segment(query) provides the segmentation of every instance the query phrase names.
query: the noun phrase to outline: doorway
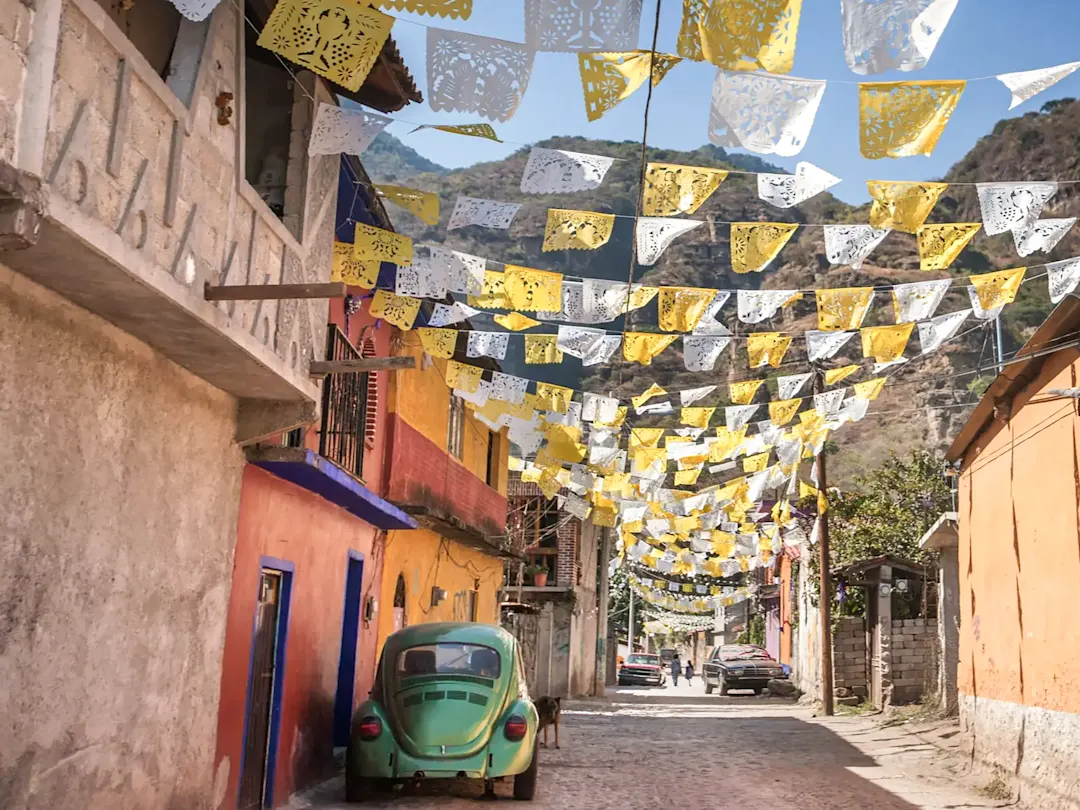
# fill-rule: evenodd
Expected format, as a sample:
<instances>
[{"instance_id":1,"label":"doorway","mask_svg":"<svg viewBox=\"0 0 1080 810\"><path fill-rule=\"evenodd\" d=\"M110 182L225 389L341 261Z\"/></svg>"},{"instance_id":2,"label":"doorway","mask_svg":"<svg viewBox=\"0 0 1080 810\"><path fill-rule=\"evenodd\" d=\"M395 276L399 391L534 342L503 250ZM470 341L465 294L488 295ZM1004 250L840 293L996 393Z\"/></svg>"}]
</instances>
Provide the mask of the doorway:
<instances>
[{"instance_id":1,"label":"doorway","mask_svg":"<svg viewBox=\"0 0 1080 810\"><path fill-rule=\"evenodd\" d=\"M393 606L393 632L403 629L407 624L406 605L406 587L403 575L399 574L396 583Z\"/></svg>"},{"instance_id":2,"label":"doorway","mask_svg":"<svg viewBox=\"0 0 1080 810\"><path fill-rule=\"evenodd\" d=\"M261 569L253 635L248 690L248 700L240 783L239 809L248 810L273 806L273 788L281 710L288 616L293 570L292 563L264 560Z\"/></svg>"},{"instance_id":3,"label":"doorway","mask_svg":"<svg viewBox=\"0 0 1080 810\"><path fill-rule=\"evenodd\" d=\"M358 639L362 596L363 568L363 555L350 549L348 554L337 686L335 697L333 743L335 747L346 747L349 741L353 707Z\"/></svg>"}]
</instances>

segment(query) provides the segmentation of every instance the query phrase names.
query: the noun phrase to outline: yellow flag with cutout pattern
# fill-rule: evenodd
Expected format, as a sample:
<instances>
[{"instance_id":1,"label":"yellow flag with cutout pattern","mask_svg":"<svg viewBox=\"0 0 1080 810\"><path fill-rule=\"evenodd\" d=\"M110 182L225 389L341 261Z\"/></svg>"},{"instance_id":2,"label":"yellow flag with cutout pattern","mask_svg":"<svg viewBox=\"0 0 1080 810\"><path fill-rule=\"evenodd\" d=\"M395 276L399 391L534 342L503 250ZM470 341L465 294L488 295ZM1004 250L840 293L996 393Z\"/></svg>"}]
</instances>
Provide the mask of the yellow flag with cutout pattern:
<instances>
[{"instance_id":1,"label":"yellow flag with cutout pattern","mask_svg":"<svg viewBox=\"0 0 1080 810\"><path fill-rule=\"evenodd\" d=\"M453 329L429 328L418 328L416 331L420 338L424 350L431 358L449 359L454 355L458 331Z\"/></svg>"},{"instance_id":2,"label":"yellow flag with cutout pattern","mask_svg":"<svg viewBox=\"0 0 1080 810\"><path fill-rule=\"evenodd\" d=\"M788 424L794 417L801 406L804 399L800 398L774 401L769 403L769 416L771 421L774 425L781 426Z\"/></svg>"},{"instance_id":3,"label":"yellow flag with cutout pattern","mask_svg":"<svg viewBox=\"0 0 1080 810\"><path fill-rule=\"evenodd\" d=\"M888 181L871 180L866 183L873 202L869 217L871 227L882 229L893 229L915 234L923 224L941 195L949 186L944 183Z\"/></svg>"},{"instance_id":4,"label":"yellow flag with cutout pattern","mask_svg":"<svg viewBox=\"0 0 1080 810\"><path fill-rule=\"evenodd\" d=\"M945 270L950 266L981 229L981 223L946 223L923 225L917 230L917 238L920 257L920 269L924 271Z\"/></svg>"},{"instance_id":5,"label":"yellow flag with cutout pattern","mask_svg":"<svg viewBox=\"0 0 1080 810\"><path fill-rule=\"evenodd\" d=\"M715 407L689 407L681 409L680 420L682 424L690 427L703 428L707 427L716 409Z\"/></svg>"},{"instance_id":6,"label":"yellow flag with cutout pattern","mask_svg":"<svg viewBox=\"0 0 1080 810\"><path fill-rule=\"evenodd\" d=\"M879 363L887 363L897 360L902 356L914 327L914 323L901 324L864 328L860 331L864 356L868 358L872 358Z\"/></svg>"},{"instance_id":7,"label":"yellow flag with cutout pattern","mask_svg":"<svg viewBox=\"0 0 1080 810\"><path fill-rule=\"evenodd\" d=\"M1026 272L1026 268L1016 268L992 273L970 276L970 280L975 290L980 306L985 310L990 310L1013 302L1022 283Z\"/></svg>"},{"instance_id":8,"label":"yellow flag with cutout pattern","mask_svg":"<svg viewBox=\"0 0 1080 810\"><path fill-rule=\"evenodd\" d=\"M630 362L636 362L643 365L651 365L653 359L678 338L678 334L635 333L631 332L624 334L623 347L623 353L624 359Z\"/></svg>"},{"instance_id":9,"label":"yellow flag with cutout pattern","mask_svg":"<svg viewBox=\"0 0 1080 810\"><path fill-rule=\"evenodd\" d=\"M950 81L898 82L860 82L860 119L861 129L860 146L863 157L868 159L897 158L918 155L931 155L966 86L965 80Z\"/></svg>"},{"instance_id":10,"label":"yellow flag with cutout pattern","mask_svg":"<svg viewBox=\"0 0 1080 810\"><path fill-rule=\"evenodd\" d=\"M714 289L687 288L681 287L661 287L658 302L658 315L660 328L665 331L692 332L697 326L706 309L718 292Z\"/></svg>"},{"instance_id":11,"label":"yellow flag with cutout pattern","mask_svg":"<svg viewBox=\"0 0 1080 810\"><path fill-rule=\"evenodd\" d=\"M631 401L635 408L639 408L654 397L666 395L668 391L654 382L648 389L641 394L631 398Z\"/></svg>"},{"instance_id":12,"label":"yellow flag with cutout pattern","mask_svg":"<svg viewBox=\"0 0 1080 810\"><path fill-rule=\"evenodd\" d=\"M838 368L825 370L825 384L831 386L839 383L856 373L860 370L860 366L856 365L850 365Z\"/></svg>"},{"instance_id":13,"label":"yellow flag with cutout pattern","mask_svg":"<svg viewBox=\"0 0 1080 810\"><path fill-rule=\"evenodd\" d=\"M732 403L736 405L749 405L753 400L757 392L764 383L764 380L752 380L729 384L729 397Z\"/></svg>"},{"instance_id":14,"label":"yellow flag with cutout pattern","mask_svg":"<svg viewBox=\"0 0 1080 810\"><path fill-rule=\"evenodd\" d=\"M541 322L515 311L507 314L496 315L493 319L496 323L511 331L522 331L540 325Z\"/></svg>"},{"instance_id":15,"label":"yellow flag with cutout pattern","mask_svg":"<svg viewBox=\"0 0 1080 810\"><path fill-rule=\"evenodd\" d=\"M818 329L822 331L849 331L860 327L869 309L874 296L874 288L851 288L821 289L816 291L818 319Z\"/></svg>"},{"instance_id":16,"label":"yellow flag with cutout pattern","mask_svg":"<svg viewBox=\"0 0 1080 810\"><path fill-rule=\"evenodd\" d=\"M701 467L693 469L678 471L675 474L675 485L678 486L692 485L696 483L701 473Z\"/></svg>"},{"instance_id":17,"label":"yellow flag with cutout pattern","mask_svg":"<svg viewBox=\"0 0 1080 810\"><path fill-rule=\"evenodd\" d=\"M887 380L886 376L877 378L856 384L852 387L855 396L861 399L873 401L879 396Z\"/></svg>"},{"instance_id":18,"label":"yellow flag with cutout pattern","mask_svg":"<svg viewBox=\"0 0 1080 810\"><path fill-rule=\"evenodd\" d=\"M643 199L643 213L647 216L673 216L679 214L692 214L704 203L728 176L727 170L688 166L666 163L648 163L645 179L645 193Z\"/></svg>"},{"instance_id":19,"label":"yellow flag with cutout pattern","mask_svg":"<svg viewBox=\"0 0 1080 810\"><path fill-rule=\"evenodd\" d=\"M437 194L395 185L376 185L376 190L383 197L398 206L408 211L429 225L437 225L439 221L440 200Z\"/></svg>"},{"instance_id":20,"label":"yellow flag with cutout pattern","mask_svg":"<svg viewBox=\"0 0 1080 810\"><path fill-rule=\"evenodd\" d=\"M747 349L750 368L759 368L767 365L774 368L779 367L793 339L778 332L752 333L747 340Z\"/></svg>"}]
</instances>

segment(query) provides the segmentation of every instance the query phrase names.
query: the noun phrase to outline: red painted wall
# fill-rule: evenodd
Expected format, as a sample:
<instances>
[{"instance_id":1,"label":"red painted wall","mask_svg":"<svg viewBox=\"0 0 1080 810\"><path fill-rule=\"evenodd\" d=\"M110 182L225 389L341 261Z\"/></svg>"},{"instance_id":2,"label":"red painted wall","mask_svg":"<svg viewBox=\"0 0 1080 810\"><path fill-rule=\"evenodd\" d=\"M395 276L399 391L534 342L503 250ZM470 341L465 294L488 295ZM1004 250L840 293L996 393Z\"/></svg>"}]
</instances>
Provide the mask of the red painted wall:
<instances>
[{"instance_id":1,"label":"red painted wall","mask_svg":"<svg viewBox=\"0 0 1080 810\"><path fill-rule=\"evenodd\" d=\"M228 757L228 788L218 810L236 808L242 755L253 627L262 556L286 560L295 565L286 649L283 699L274 795L275 805L286 803L291 793L333 774L332 727L342 628L345 581L349 548L364 555L363 595L379 596L381 554L375 551L378 530L325 500L252 465L244 467L239 520L224 654L215 767L220 771L223 759ZM366 698L374 677L377 631L376 622L361 626L357 657L354 705Z\"/></svg>"},{"instance_id":2,"label":"red painted wall","mask_svg":"<svg viewBox=\"0 0 1080 810\"><path fill-rule=\"evenodd\" d=\"M424 435L395 413L390 413L387 418L388 438L391 443L390 477L384 498L396 504L427 506L453 515L469 526L486 534L496 535L505 533L507 514L507 500Z\"/></svg>"}]
</instances>

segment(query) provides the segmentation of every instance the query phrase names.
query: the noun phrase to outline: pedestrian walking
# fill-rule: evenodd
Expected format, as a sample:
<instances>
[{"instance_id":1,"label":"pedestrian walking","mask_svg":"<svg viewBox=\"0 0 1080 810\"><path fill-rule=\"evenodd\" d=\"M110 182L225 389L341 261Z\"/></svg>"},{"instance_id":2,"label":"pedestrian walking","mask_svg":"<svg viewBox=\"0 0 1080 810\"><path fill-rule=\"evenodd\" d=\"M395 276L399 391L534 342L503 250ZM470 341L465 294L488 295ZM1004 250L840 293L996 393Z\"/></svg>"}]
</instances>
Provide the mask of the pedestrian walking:
<instances>
[{"instance_id":1,"label":"pedestrian walking","mask_svg":"<svg viewBox=\"0 0 1080 810\"><path fill-rule=\"evenodd\" d=\"M677 687L681 671L681 663L679 657L674 657L671 662L671 672L673 685Z\"/></svg>"},{"instance_id":2,"label":"pedestrian walking","mask_svg":"<svg viewBox=\"0 0 1080 810\"><path fill-rule=\"evenodd\" d=\"M686 664L685 671L685 677L688 685L691 683L694 672L694 663L692 659Z\"/></svg>"}]
</instances>

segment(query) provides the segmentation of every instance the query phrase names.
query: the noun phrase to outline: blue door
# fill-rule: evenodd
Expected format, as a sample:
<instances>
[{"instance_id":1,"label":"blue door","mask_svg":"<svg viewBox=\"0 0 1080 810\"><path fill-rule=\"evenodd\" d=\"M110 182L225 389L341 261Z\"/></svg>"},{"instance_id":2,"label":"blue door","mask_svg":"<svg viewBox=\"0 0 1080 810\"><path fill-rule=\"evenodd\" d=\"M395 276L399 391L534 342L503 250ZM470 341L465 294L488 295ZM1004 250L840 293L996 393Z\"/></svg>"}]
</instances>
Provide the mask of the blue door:
<instances>
[{"instance_id":1,"label":"blue door","mask_svg":"<svg viewBox=\"0 0 1080 810\"><path fill-rule=\"evenodd\" d=\"M337 688L335 699L333 741L335 748L348 745L353 705L357 648L360 624L363 572L363 556L350 550L347 565Z\"/></svg>"}]
</instances>

